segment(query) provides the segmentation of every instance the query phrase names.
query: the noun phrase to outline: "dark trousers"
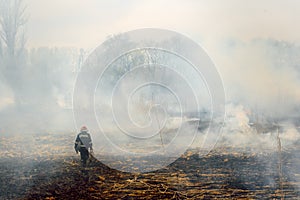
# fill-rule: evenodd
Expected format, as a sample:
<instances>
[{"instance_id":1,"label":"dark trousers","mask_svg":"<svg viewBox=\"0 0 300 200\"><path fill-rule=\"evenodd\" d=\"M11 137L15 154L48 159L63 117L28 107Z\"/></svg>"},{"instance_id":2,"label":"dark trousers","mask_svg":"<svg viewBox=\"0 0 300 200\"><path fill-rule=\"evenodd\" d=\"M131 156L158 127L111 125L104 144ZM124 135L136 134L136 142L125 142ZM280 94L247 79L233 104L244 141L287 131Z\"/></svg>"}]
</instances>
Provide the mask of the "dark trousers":
<instances>
[{"instance_id":1,"label":"dark trousers","mask_svg":"<svg viewBox=\"0 0 300 200\"><path fill-rule=\"evenodd\" d=\"M79 151L80 153L81 158L81 162L83 166L86 166L87 161L89 157L89 153L87 149L85 147L81 147Z\"/></svg>"}]
</instances>

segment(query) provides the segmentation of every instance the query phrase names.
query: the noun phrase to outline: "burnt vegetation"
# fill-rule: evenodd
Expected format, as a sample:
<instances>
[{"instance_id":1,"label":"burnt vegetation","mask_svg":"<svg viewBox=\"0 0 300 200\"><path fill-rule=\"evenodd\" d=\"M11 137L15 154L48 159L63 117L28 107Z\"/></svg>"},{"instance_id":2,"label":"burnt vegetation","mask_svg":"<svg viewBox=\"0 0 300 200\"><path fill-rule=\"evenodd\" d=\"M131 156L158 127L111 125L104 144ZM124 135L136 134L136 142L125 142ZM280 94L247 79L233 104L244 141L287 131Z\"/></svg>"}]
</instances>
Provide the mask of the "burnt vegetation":
<instances>
[{"instance_id":1,"label":"burnt vegetation","mask_svg":"<svg viewBox=\"0 0 300 200\"><path fill-rule=\"evenodd\" d=\"M299 153L296 149L284 150L281 153L282 170L280 175L277 168L279 160L278 152L260 153L249 152L239 153L239 149L223 148L217 148L206 156L200 157L196 150L189 150L173 163L163 169L146 173L126 173L109 168L93 157L86 168L81 167L79 159L68 144L70 137L62 137L58 140L50 134L42 137L34 137L35 147L31 150L25 150L23 155L11 152L17 152L16 148L21 148L16 137L5 140L11 142L12 151L3 152L6 156L1 155L0 164L0 185L0 199L7 199L209 199L213 198L228 199L261 199L265 198L272 199L297 199L299 195L299 184L300 178L298 172L300 161ZM131 161L118 164L128 166Z\"/></svg>"}]
</instances>

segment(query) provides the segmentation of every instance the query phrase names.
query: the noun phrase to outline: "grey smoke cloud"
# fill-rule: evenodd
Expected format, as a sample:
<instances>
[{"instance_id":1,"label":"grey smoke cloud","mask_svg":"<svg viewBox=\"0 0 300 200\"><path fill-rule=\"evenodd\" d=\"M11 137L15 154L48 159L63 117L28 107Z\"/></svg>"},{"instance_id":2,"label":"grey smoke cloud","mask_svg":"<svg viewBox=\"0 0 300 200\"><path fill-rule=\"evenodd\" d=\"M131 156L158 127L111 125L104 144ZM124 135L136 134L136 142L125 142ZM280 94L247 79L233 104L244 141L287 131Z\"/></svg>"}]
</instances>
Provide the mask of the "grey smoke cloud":
<instances>
[{"instance_id":1,"label":"grey smoke cloud","mask_svg":"<svg viewBox=\"0 0 300 200\"><path fill-rule=\"evenodd\" d=\"M299 61L298 57L300 52L300 48L298 44L282 41L258 39L247 42L242 42L238 40L230 40L217 47L216 51L217 53L213 55L224 81L228 102L239 103L250 108L252 112L259 112L270 117L277 118L293 116L299 107L300 93L299 94L300 80Z\"/></svg>"}]
</instances>

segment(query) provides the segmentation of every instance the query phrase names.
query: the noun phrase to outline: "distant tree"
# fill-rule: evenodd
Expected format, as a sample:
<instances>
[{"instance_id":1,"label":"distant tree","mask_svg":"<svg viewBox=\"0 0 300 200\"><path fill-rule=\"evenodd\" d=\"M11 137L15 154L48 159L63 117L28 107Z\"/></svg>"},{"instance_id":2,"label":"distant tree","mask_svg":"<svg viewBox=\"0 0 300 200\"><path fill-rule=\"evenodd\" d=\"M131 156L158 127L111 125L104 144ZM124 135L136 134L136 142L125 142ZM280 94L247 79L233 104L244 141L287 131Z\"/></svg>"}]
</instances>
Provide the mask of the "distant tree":
<instances>
[{"instance_id":1,"label":"distant tree","mask_svg":"<svg viewBox=\"0 0 300 200\"><path fill-rule=\"evenodd\" d=\"M27 22L27 18L25 14L26 8L27 7L23 4L23 0L1 0L0 3L0 7L2 8L0 14L0 37L2 42L6 49L6 53L7 53L9 59L13 59L20 55L23 50L24 50L25 46L25 37L24 32L22 29L26 23Z\"/></svg>"},{"instance_id":2,"label":"distant tree","mask_svg":"<svg viewBox=\"0 0 300 200\"><path fill-rule=\"evenodd\" d=\"M17 108L20 108L21 104L24 103L24 96L26 84L26 79L24 79L25 70L26 66L25 45L26 40L24 32L24 27L27 21L27 18L25 14L26 7L22 0L0 0L0 29L1 61L1 73L5 80L7 85L11 88L14 93L14 97L15 103Z\"/></svg>"}]
</instances>

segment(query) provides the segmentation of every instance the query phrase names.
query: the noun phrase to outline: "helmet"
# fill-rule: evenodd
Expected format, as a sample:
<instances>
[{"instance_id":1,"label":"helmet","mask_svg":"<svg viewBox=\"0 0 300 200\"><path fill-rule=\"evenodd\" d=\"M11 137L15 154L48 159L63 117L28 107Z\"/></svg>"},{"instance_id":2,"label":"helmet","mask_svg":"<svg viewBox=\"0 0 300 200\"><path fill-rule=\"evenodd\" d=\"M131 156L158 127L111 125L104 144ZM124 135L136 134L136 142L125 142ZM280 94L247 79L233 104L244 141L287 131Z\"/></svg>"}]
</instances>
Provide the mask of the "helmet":
<instances>
[{"instance_id":1,"label":"helmet","mask_svg":"<svg viewBox=\"0 0 300 200\"><path fill-rule=\"evenodd\" d=\"M82 126L80 130L81 131L88 131L87 127L86 126Z\"/></svg>"}]
</instances>

